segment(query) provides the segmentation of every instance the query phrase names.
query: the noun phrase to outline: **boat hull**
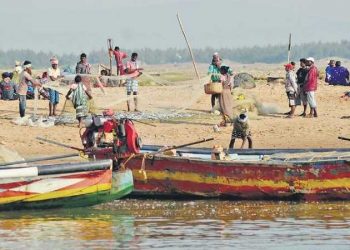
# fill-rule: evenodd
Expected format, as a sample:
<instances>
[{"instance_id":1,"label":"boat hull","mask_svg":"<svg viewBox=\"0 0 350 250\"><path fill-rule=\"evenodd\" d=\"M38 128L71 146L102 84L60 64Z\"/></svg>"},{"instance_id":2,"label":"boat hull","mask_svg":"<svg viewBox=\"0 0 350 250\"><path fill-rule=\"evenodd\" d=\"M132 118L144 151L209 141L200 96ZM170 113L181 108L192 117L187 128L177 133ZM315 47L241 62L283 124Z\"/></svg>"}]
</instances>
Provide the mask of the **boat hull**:
<instances>
[{"instance_id":1,"label":"boat hull","mask_svg":"<svg viewBox=\"0 0 350 250\"><path fill-rule=\"evenodd\" d=\"M127 167L133 170L135 190L132 194L146 196L175 196L184 198L192 196L207 197L221 197L235 199L252 199L303 200L330 200L335 199L350 200L350 166L347 160L297 163L285 162L241 162L195 159L167 156L155 156L150 159L134 158L127 163Z\"/></svg>"},{"instance_id":2,"label":"boat hull","mask_svg":"<svg viewBox=\"0 0 350 250\"><path fill-rule=\"evenodd\" d=\"M132 172L129 170L113 172L111 166L111 161L107 160L102 164L98 162L85 164L72 164L66 167L68 165L57 165L38 168L42 175L30 176L35 174L27 172L27 168L13 169L6 171L0 170L0 176L11 173L9 178L0 178L0 210L25 209L50 208L60 208L89 206L106 202L118 199L130 193L133 189L133 181ZM15 177L11 175L16 175L18 171L22 172L23 177ZM96 165L101 164L101 166Z\"/></svg>"}]
</instances>

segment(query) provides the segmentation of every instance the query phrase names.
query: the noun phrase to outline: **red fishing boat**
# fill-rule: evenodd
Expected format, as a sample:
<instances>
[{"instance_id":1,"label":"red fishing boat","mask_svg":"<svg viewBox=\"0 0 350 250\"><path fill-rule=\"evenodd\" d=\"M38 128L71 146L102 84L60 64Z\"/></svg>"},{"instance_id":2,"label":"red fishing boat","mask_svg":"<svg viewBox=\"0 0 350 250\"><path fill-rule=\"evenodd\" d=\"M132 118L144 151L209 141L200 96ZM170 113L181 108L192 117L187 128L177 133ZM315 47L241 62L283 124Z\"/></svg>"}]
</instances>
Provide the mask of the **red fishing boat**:
<instances>
[{"instance_id":1,"label":"red fishing boat","mask_svg":"<svg viewBox=\"0 0 350 250\"><path fill-rule=\"evenodd\" d=\"M151 196L158 195L186 197L187 196L220 197L239 199L284 199L311 200L350 199L350 165L348 161L350 153L336 152L329 156L321 156L335 151L313 152L308 154L315 155L314 160L299 154L305 153L290 153L286 150L282 153L269 155L261 154L256 150L254 155L247 151L242 151L238 154L231 152L232 160L212 160L210 152L198 154L194 153L189 150L180 152L181 156L169 156L158 154L147 154L143 157L136 157L129 160L125 165L133 171L135 188L134 194Z\"/></svg>"},{"instance_id":2,"label":"red fishing boat","mask_svg":"<svg viewBox=\"0 0 350 250\"><path fill-rule=\"evenodd\" d=\"M133 194L151 197L160 196L178 196L182 198L189 196L212 197L226 197L236 199L300 199L307 200L350 199L350 149L278 149L256 150L230 150L222 157L211 149L204 149L182 148L186 146L206 141L205 140L165 149L155 146L143 146L141 151L140 140L132 122L127 119L117 120L113 117L99 116L92 119L81 136L84 152L94 159L113 159L115 168L128 168L132 170L134 179L134 189ZM167 155L170 151L174 155ZM176 148L178 152L172 152Z\"/></svg>"}]
</instances>

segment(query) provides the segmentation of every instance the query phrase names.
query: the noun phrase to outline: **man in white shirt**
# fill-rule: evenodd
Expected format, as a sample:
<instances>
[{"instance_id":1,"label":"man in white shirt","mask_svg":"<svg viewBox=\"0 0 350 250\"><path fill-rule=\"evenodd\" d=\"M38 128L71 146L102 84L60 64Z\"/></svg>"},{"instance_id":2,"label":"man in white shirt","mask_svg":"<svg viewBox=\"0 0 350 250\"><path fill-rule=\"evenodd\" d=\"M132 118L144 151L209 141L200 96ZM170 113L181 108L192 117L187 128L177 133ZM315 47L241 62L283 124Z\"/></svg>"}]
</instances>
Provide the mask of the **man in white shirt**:
<instances>
[{"instance_id":1,"label":"man in white shirt","mask_svg":"<svg viewBox=\"0 0 350 250\"><path fill-rule=\"evenodd\" d=\"M59 92L49 88L49 116L56 116L56 109L57 105L59 102ZM59 68L58 65L58 59L55 57L50 58L51 66L48 70L48 75L51 81L55 81L59 79L61 77L61 73Z\"/></svg>"}]
</instances>

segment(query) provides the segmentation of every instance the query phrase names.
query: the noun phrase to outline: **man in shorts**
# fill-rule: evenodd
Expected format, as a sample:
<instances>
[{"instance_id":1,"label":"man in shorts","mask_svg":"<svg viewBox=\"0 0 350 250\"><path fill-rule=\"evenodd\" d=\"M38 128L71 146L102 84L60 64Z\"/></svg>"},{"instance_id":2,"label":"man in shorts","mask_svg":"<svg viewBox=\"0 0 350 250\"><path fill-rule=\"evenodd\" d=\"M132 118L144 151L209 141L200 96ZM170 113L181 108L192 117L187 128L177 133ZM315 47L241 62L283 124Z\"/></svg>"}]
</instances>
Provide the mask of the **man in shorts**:
<instances>
[{"instance_id":1,"label":"man in shorts","mask_svg":"<svg viewBox=\"0 0 350 250\"><path fill-rule=\"evenodd\" d=\"M59 92L50 88L49 89L49 116L57 116L56 109L59 102ZM61 72L59 67L58 66L58 60L56 57L52 57L50 60L51 66L48 70L48 75L50 79L50 81L55 81L61 78Z\"/></svg>"},{"instance_id":2,"label":"man in shorts","mask_svg":"<svg viewBox=\"0 0 350 250\"><path fill-rule=\"evenodd\" d=\"M297 78L297 82L299 90L299 97L304 109L303 108L303 112L299 115L304 117L306 116L307 104L307 99L306 94L304 91L304 85L306 77L308 72L308 68L306 66L306 60L305 58L301 58L300 61L300 67L297 71L296 74Z\"/></svg>"},{"instance_id":3,"label":"man in shorts","mask_svg":"<svg viewBox=\"0 0 350 250\"><path fill-rule=\"evenodd\" d=\"M310 113L304 117L309 118L318 117L317 110L317 105L315 95L317 88L318 69L317 68L314 64L314 58L309 56L306 60L306 64L309 68L308 73L306 77L304 88L305 94L306 92L307 101L310 107Z\"/></svg>"},{"instance_id":4,"label":"man in shorts","mask_svg":"<svg viewBox=\"0 0 350 250\"><path fill-rule=\"evenodd\" d=\"M139 111L138 106L138 96L137 98L138 92L138 83L137 78L142 74L141 70L143 70L143 68L139 68L137 61L138 54L134 52L131 56L131 60L126 63L125 72L127 75L126 85L127 95L127 109L129 113L131 110L130 100L131 98L131 93L133 93L134 99L133 97L134 103L134 111L138 112Z\"/></svg>"}]
</instances>

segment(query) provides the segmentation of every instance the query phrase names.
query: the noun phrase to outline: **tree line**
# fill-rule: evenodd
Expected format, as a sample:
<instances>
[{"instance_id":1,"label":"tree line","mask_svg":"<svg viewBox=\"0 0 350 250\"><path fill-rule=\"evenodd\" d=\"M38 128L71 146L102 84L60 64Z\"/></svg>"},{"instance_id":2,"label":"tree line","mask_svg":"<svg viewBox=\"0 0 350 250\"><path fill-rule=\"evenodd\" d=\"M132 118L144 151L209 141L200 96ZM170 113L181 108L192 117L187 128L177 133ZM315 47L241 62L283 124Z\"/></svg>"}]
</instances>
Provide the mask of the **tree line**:
<instances>
[{"instance_id":1,"label":"tree line","mask_svg":"<svg viewBox=\"0 0 350 250\"><path fill-rule=\"evenodd\" d=\"M214 51L218 52L226 60L234 61L240 63L284 63L287 59L287 45L269 45L267 46L259 46L239 48L225 48L217 49L210 47L199 49L194 49L193 52L197 63L208 63ZM48 66L50 58L55 55L60 59L60 65L75 65L79 58L79 54L66 54L58 55L51 51L47 52L37 52L27 49L23 50L17 49L4 51L0 49L0 67L5 68L9 68L13 66L15 61L30 60L35 67L39 68ZM308 43L292 46L291 59L297 61L299 58L311 56L317 59L329 57L338 57L350 59L350 41L344 41L337 42L318 42ZM139 54L139 59L146 64L169 64L190 62L191 60L187 49L182 49L170 48L161 50L157 49L144 48L135 51ZM106 48L98 50L92 51L88 54L89 63L94 64L99 63L108 64L109 60ZM134 51L130 50L125 51L130 55Z\"/></svg>"}]
</instances>

